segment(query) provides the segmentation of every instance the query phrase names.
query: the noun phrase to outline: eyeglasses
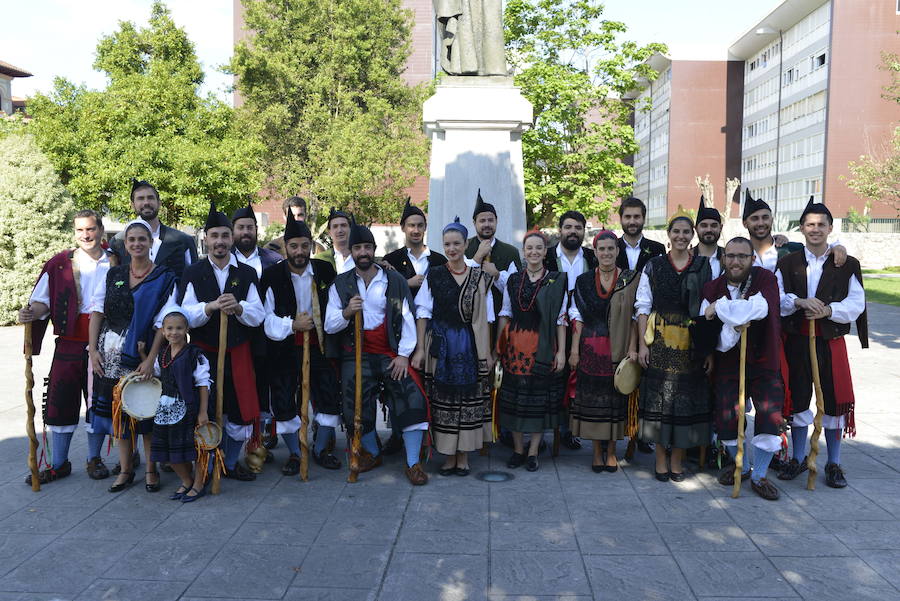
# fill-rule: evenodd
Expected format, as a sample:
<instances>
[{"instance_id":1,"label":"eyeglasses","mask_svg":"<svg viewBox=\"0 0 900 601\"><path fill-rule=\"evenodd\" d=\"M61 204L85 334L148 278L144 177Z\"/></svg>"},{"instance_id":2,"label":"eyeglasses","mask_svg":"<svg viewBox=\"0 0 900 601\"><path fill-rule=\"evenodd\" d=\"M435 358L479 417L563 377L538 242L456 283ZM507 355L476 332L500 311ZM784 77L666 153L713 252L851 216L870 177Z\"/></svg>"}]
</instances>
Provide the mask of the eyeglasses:
<instances>
[{"instance_id":1,"label":"eyeglasses","mask_svg":"<svg viewBox=\"0 0 900 601\"><path fill-rule=\"evenodd\" d=\"M728 253L723 256L728 260L732 260L732 261L736 260L745 261L750 259L754 255L742 253Z\"/></svg>"}]
</instances>

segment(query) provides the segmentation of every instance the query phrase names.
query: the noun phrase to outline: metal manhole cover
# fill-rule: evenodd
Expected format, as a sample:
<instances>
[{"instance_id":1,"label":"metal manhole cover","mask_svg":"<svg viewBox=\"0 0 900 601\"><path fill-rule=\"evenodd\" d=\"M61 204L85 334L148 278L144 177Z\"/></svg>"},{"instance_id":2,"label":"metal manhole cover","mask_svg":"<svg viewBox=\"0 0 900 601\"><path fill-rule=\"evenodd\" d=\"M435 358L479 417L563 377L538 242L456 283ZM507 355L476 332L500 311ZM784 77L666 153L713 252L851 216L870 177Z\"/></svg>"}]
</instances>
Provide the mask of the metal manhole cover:
<instances>
[{"instance_id":1,"label":"metal manhole cover","mask_svg":"<svg viewBox=\"0 0 900 601\"><path fill-rule=\"evenodd\" d=\"M508 481L513 479L514 475L511 473L503 471L485 471L477 474L476 477L480 480L491 483L502 482Z\"/></svg>"}]
</instances>

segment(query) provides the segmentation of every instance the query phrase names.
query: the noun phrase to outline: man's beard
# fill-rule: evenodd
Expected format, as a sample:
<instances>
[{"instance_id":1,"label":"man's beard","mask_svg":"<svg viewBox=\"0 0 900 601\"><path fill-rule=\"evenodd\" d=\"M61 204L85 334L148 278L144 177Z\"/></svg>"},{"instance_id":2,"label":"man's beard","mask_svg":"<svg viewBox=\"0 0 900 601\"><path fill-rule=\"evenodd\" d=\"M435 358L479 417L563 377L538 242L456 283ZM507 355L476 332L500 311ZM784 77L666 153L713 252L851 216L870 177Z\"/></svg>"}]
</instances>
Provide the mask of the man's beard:
<instances>
[{"instance_id":1,"label":"man's beard","mask_svg":"<svg viewBox=\"0 0 900 601\"><path fill-rule=\"evenodd\" d=\"M153 208L149 206L142 206L139 212L140 217L146 221L150 221L154 219L158 216L159 210L158 208Z\"/></svg>"},{"instance_id":2,"label":"man's beard","mask_svg":"<svg viewBox=\"0 0 900 601\"><path fill-rule=\"evenodd\" d=\"M570 250L576 250L582 245L583 239L576 235L572 234L563 238L561 243L565 249Z\"/></svg>"},{"instance_id":3,"label":"man's beard","mask_svg":"<svg viewBox=\"0 0 900 601\"><path fill-rule=\"evenodd\" d=\"M304 269L307 265L309 261L309 256L297 256L288 258L289 264L293 267L297 269Z\"/></svg>"},{"instance_id":4,"label":"man's beard","mask_svg":"<svg viewBox=\"0 0 900 601\"><path fill-rule=\"evenodd\" d=\"M255 238L251 236L241 236L236 240L235 244L238 250L244 253L251 251L255 247L257 242Z\"/></svg>"},{"instance_id":5,"label":"man's beard","mask_svg":"<svg viewBox=\"0 0 900 601\"><path fill-rule=\"evenodd\" d=\"M230 251L230 246L221 244L217 244L213 246L211 254L216 257L222 257L227 255Z\"/></svg>"},{"instance_id":6,"label":"man's beard","mask_svg":"<svg viewBox=\"0 0 900 601\"><path fill-rule=\"evenodd\" d=\"M372 265L374 261L372 256L367 255L363 255L358 257L354 260L355 265L361 270L364 271L368 270Z\"/></svg>"},{"instance_id":7,"label":"man's beard","mask_svg":"<svg viewBox=\"0 0 900 601\"><path fill-rule=\"evenodd\" d=\"M642 224L631 223L624 226L623 228L624 232L631 236L635 236L641 233L643 228Z\"/></svg>"},{"instance_id":8,"label":"man's beard","mask_svg":"<svg viewBox=\"0 0 900 601\"><path fill-rule=\"evenodd\" d=\"M732 276L732 272L729 270L726 271L726 277L728 280L729 284L737 286L743 283L747 278L750 272L750 268L745 271L743 271L738 274ZM738 278L735 280L731 278Z\"/></svg>"},{"instance_id":9,"label":"man's beard","mask_svg":"<svg viewBox=\"0 0 900 601\"><path fill-rule=\"evenodd\" d=\"M701 243L707 245L711 245L717 243L720 238L721 234L717 233L708 232L703 234L703 235L700 239Z\"/></svg>"},{"instance_id":10,"label":"man's beard","mask_svg":"<svg viewBox=\"0 0 900 601\"><path fill-rule=\"evenodd\" d=\"M760 234L757 234L757 229L759 228L754 227L747 231L753 239L758 240L765 240L771 238L771 227L763 228L764 233Z\"/></svg>"}]
</instances>

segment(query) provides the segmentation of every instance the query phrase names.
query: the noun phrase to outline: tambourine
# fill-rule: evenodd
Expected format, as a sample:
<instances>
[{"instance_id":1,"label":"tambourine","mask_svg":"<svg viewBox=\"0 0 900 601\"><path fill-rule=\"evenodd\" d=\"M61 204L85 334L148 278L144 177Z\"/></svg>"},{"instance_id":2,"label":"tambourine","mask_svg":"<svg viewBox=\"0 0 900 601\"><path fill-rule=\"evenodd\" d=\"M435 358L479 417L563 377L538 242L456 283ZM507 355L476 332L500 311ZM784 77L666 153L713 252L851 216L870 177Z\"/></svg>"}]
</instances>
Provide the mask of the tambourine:
<instances>
[{"instance_id":1,"label":"tambourine","mask_svg":"<svg viewBox=\"0 0 900 601\"><path fill-rule=\"evenodd\" d=\"M613 381L615 389L620 393L624 395L630 395L639 385L643 370L638 362L625 357L618 365L615 371Z\"/></svg>"},{"instance_id":2,"label":"tambourine","mask_svg":"<svg viewBox=\"0 0 900 601\"><path fill-rule=\"evenodd\" d=\"M215 421L210 421L202 426L196 426L194 432L195 441L201 450L208 451L218 448L222 438L222 429Z\"/></svg>"},{"instance_id":3,"label":"tambourine","mask_svg":"<svg viewBox=\"0 0 900 601\"><path fill-rule=\"evenodd\" d=\"M154 377L147 380L140 380L138 374L130 374L122 378L121 395L122 410L135 419L142 420L155 417L159 404L162 388L160 380Z\"/></svg>"}]
</instances>

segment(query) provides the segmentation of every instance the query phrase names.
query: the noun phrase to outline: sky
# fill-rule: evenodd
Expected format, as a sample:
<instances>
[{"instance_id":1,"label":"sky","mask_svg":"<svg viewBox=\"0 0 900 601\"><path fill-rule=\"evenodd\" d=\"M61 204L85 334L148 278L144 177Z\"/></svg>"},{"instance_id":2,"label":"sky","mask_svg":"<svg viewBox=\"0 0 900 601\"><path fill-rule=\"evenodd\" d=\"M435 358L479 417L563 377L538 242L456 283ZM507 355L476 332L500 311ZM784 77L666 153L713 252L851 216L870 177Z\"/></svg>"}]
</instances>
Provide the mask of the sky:
<instances>
[{"instance_id":1,"label":"sky","mask_svg":"<svg viewBox=\"0 0 900 601\"><path fill-rule=\"evenodd\" d=\"M106 84L104 75L91 69L98 39L117 30L119 21L130 21L144 26L149 17L152 0L30 0L5 3L2 13L4 25L0 37L0 59L31 72L34 77L13 80L13 96L26 97L37 91L46 92L51 89L54 77L60 76L92 88L101 88ZM604 18L625 22L629 30L627 37L639 43L666 42L674 59L724 59L729 45L776 7L783 0L606 0ZM193 42L206 75L204 89L230 101L229 86L232 78L221 73L220 66L228 62L232 52L233 0L169 0L167 4L176 23L184 28Z\"/></svg>"}]
</instances>

